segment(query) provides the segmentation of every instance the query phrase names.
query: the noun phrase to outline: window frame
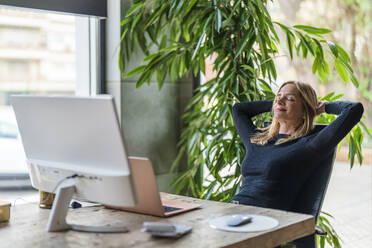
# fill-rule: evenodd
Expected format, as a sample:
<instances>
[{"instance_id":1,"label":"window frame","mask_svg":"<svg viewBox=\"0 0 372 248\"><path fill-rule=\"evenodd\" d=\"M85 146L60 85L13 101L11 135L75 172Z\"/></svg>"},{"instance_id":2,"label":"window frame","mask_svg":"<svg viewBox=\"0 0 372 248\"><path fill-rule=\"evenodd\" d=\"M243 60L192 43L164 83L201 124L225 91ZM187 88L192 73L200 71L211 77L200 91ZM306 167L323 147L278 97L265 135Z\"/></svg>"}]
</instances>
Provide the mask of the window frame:
<instances>
[{"instance_id":1,"label":"window frame","mask_svg":"<svg viewBox=\"0 0 372 248\"><path fill-rule=\"evenodd\" d=\"M104 45L103 43L104 39L104 20L94 17L77 17L76 18L76 87L75 94L81 96L95 95L105 93L104 80L105 76Z\"/></svg>"},{"instance_id":2,"label":"window frame","mask_svg":"<svg viewBox=\"0 0 372 248\"><path fill-rule=\"evenodd\" d=\"M37 9L42 10L53 12L58 12L72 14L94 16L103 17L107 17L107 0L97 0L93 1L89 0L78 0L80 1L72 0L66 0L62 1L58 0L47 0L49 1L41 0L0 0L0 5L12 7L23 8Z\"/></svg>"}]
</instances>

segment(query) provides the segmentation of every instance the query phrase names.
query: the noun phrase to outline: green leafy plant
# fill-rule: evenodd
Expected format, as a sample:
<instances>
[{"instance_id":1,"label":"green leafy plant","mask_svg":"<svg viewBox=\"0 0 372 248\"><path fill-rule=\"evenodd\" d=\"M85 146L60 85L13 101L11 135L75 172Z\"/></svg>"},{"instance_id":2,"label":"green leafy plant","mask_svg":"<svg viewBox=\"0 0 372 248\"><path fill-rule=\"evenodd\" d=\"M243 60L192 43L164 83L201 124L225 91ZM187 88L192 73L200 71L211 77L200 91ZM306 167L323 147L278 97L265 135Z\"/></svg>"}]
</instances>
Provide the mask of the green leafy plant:
<instances>
[{"instance_id":1,"label":"green leafy plant","mask_svg":"<svg viewBox=\"0 0 372 248\"><path fill-rule=\"evenodd\" d=\"M325 80L335 70L343 81L352 83L358 88L358 81L350 64L350 58L343 48L324 38L332 30L303 25L289 26L272 21L266 6L267 0L220 0L186 1L180 0L158 1L135 0L122 23L122 41L119 62L120 69L124 73L133 51L139 48L146 56L142 65L126 73L126 78L139 74L137 88L155 79L160 90L168 74L173 81L191 73L205 72L205 58L213 58L215 77L199 87L187 107L183 119L185 125L179 144L179 153L172 167L172 171L178 171L181 158L186 154L187 160L187 169L179 174L173 184L176 192L210 200L227 201L240 190L241 179L240 166L245 154L245 150L235 128L232 118L232 107L236 102L270 99L274 98L273 88L277 77L275 58L280 55L278 47L284 43L291 59L295 56L305 59L310 58L313 62L312 70L321 80ZM345 141L349 144L351 167L355 156L362 162L361 144L363 140L362 128L358 125ZM262 114L253 120L259 126L265 121L270 121L270 114ZM325 115L319 118L320 123L330 123L332 116ZM280 41L278 31L285 32L286 41ZM323 99L334 100L333 94Z\"/></svg>"},{"instance_id":2,"label":"green leafy plant","mask_svg":"<svg viewBox=\"0 0 372 248\"><path fill-rule=\"evenodd\" d=\"M340 244L341 239L332 226L329 220L329 218L333 218L333 216L328 213L324 212L321 212L321 214L319 217L317 225L321 226L328 234L326 237L322 236L317 236L317 243L319 247L325 247L325 242L327 242L332 247L337 248L341 248L341 242Z\"/></svg>"}]
</instances>

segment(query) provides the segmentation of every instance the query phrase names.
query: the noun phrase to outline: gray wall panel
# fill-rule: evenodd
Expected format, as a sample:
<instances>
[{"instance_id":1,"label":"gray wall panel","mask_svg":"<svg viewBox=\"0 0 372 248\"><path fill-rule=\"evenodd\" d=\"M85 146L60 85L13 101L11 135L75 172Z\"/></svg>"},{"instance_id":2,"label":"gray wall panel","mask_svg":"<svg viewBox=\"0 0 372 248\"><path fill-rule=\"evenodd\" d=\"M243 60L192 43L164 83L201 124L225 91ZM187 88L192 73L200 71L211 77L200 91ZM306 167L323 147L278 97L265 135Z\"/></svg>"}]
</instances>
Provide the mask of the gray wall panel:
<instances>
[{"instance_id":1,"label":"gray wall panel","mask_svg":"<svg viewBox=\"0 0 372 248\"><path fill-rule=\"evenodd\" d=\"M161 174L168 173L171 165L177 154L177 149L176 145L180 134L180 112L179 105L180 97L178 93L179 84L165 83L161 91L157 90L157 86L154 82L149 86L145 85L138 89L135 88L135 82L124 82L122 90L122 126L124 133L125 140L129 155L132 156L148 157L152 160L154 168L157 174Z\"/></svg>"}]
</instances>

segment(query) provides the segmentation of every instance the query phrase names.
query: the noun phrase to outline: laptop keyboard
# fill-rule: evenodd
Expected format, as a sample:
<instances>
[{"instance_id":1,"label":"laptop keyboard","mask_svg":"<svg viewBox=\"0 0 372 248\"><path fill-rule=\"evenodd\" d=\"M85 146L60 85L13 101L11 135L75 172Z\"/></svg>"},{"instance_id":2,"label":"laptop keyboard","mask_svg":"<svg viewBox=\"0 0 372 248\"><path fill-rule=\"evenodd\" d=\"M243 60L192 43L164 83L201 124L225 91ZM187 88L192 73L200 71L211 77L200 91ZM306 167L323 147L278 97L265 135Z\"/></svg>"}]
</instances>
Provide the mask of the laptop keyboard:
<instances>
[{"instance_id":1,"label":"laptop keyboard","mask_svg":"<svg viewBox=\"0 0 372 248\"><path fill-rule=\"evenodd\" d=\"M164 211L165 213L174 211L182 209L183 208L180 208L168 206L163 205Z\"/></svg>"}]
</instances>

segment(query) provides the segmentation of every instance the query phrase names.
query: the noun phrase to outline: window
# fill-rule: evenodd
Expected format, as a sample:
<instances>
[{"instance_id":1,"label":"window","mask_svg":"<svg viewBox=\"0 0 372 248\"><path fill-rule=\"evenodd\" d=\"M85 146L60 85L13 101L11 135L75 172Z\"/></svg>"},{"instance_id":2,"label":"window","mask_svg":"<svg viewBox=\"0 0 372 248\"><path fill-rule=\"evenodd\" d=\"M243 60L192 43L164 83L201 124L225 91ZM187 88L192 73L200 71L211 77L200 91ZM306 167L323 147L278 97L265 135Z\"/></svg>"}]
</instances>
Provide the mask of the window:
<instances>
[{"instance_id":1,"label":"window","mask_svg":"<svg viewBox=\"0 0 372 248\"><path fill-rule=\"evenodd\" d=\"M0 7L0 165L0 175L27 174L24 151L18 134L15 117L10 102L10 95L15 94L54 95L73 95L77 93L87 95L92 94L91 80L92 68L88 67L81 68L78 64L91 64L89 59L96 55L91 54L92 50L88 48L88 53L80 53L75 47L90 47L86 42L92 36L91 31L79 32L87 26L80 23L82 22L92 25L89 17L77 17L69 15L5 7ZM87 29L93 29L88 25Z\"/></svg>"}]
</instances>

